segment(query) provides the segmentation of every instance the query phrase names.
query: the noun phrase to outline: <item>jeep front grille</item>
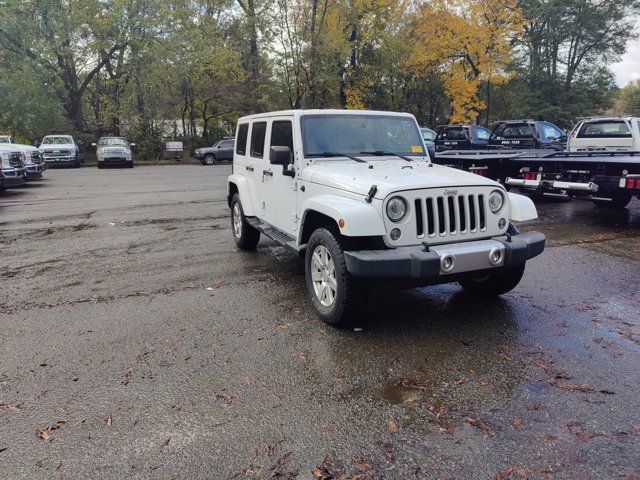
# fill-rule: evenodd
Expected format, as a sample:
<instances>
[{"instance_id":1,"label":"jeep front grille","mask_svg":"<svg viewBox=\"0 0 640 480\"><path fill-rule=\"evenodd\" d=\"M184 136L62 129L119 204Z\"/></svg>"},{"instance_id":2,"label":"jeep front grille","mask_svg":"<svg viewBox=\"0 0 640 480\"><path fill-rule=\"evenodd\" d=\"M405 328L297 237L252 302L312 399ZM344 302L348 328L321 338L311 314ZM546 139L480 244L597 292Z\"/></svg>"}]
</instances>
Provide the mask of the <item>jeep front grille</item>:
<instances>
[{"instance_id":1,"label":"jeep front grille","mask_svg":"<svg viewBox=\"0 0 640 480\"><path fill-rule=\"evenodd\" d=\"M454 195L438 195L415 199L416 225L416 234L418 238L428 238L443 237L449 235L468 235L486 231L486 196L482 194L456 194Z\"/></svg>"}]
</instances>

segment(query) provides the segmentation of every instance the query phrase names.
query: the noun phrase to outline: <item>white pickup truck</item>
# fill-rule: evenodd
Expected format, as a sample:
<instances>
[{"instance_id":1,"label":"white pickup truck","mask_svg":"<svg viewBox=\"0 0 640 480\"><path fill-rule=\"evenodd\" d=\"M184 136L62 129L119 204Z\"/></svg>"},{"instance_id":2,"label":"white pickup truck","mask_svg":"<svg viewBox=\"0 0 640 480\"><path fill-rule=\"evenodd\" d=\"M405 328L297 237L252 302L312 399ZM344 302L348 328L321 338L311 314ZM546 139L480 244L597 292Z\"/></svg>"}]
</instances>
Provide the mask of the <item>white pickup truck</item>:
<instances>
[{"instance_id":1,"label":"white pickup truck","mask_svg":"<svg viewBox=\"0 0 640 480\"><path fill-rule=\"evenodd\" d=\"M43 173L46 169L46 165L42 158L39 149L30 145L17 143L11 136L4 135L0 135L0 145L8 146L19 149L21 153L21 159L26 172L26 179L31 180L42 178Z\"/></svg>"},{"instance_id":2,"label":"white pickup truck","mask_svg":"<svg viewBox=\"0 0 640 480\"><path fill-rule=\"evenodd\" d=\"M312 302L320 317L329 324L341 324L362 311L369 279L398 280L416 286L458 282L468 291L482 295L499 295L513 289L522 278L526 261L542 253L546 238L539 232L520 233L511 222L535 219L538 214L530 198L509 193L497 182L469 173L433 164L429 158L416 120L411 114L367 111L321 110L296 110L260 114L240 118L238 122L232 173L228 179L228 203L230 207L233 238L240 249L255 249L262 233L305 258L306 282Z\"/></svg>"},{"instance_id":3,"label":"white pickup truck","mask_svg":"<svg viewBox=\"0 0 640 480\"><path fill-rule=\"evenodd\" d=\"M567 150L573 152L616 151L620 151L624 152L629 151L640 152L640 118L634 117L601 117L587 119L580 121L571 132L568 139Z\"/></svg>"}]
</instances>

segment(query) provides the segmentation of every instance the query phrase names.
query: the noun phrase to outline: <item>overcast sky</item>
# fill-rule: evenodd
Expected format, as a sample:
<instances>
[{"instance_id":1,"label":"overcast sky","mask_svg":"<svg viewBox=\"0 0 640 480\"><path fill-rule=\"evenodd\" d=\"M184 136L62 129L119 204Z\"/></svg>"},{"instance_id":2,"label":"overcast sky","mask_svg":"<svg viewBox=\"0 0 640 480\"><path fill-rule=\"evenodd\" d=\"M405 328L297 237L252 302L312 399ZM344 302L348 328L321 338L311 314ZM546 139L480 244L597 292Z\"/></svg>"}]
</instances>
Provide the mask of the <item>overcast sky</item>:
<instances>
[{"instance_id":1,"label":"overcast sky","mask_svg":"<svg viewBox=\"0 0 640 480\"><path fill-rule=\"evenodd\" d=\"M616 78L616 84L620 87L625 86L629 81L633 80L640 79L640 38L628 44L627 53L622 57L622 61L611 66Z\"/></svg>"}]
</instances>

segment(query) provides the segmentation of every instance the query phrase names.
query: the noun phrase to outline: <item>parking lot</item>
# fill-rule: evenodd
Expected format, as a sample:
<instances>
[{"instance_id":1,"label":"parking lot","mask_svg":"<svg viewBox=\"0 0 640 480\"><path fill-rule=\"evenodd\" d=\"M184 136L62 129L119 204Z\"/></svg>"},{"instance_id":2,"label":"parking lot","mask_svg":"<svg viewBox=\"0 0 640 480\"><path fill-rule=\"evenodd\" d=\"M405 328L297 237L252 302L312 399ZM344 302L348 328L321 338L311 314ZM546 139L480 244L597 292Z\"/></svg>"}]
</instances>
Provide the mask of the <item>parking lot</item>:
<instances>
[{"instance_id":1,"label":"parking lot","mask_svg":"<svg viewBox=\"0 0 640 480\"><path fill-rule=\"evenodd\" d=\"M510 294L486 303L468 298L452 285L405 291L377 284L357 327L339 331L316 319L306 292L302 261L263 237L256 253L238 252L230 234L225 180L231 166L139 166L132 170L49 170L45 180L0 195L0 478L337 478L380 479L465 478L638 478L640 461L640 201L634 199L626 211L596 209L590 202L547 199L537 202L540 219L521 229L535 228L548 236L547 250L529 263L522 283Z\"/></svg>"}]
</instances>

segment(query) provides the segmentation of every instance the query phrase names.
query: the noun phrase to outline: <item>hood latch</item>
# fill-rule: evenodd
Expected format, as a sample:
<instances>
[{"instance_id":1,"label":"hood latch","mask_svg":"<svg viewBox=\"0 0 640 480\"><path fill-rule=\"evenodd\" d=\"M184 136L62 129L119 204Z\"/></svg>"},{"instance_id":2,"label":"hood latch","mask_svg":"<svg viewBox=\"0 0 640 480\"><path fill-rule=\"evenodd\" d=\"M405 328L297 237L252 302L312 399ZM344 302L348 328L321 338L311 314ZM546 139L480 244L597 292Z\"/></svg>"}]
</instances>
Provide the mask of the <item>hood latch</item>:
<instances>
[{"instance_id":1,"label":"hood latch","mask_svg":"<svg viewBox=\"0 0 640 480\"><path fill-rule=\"evenodd\" d=\"M378 188L377 189L377 185L372 185L367 195L366 200L367 203L371 203L373 198L377 192Z\"/></svg>"}]
</instances>

